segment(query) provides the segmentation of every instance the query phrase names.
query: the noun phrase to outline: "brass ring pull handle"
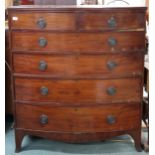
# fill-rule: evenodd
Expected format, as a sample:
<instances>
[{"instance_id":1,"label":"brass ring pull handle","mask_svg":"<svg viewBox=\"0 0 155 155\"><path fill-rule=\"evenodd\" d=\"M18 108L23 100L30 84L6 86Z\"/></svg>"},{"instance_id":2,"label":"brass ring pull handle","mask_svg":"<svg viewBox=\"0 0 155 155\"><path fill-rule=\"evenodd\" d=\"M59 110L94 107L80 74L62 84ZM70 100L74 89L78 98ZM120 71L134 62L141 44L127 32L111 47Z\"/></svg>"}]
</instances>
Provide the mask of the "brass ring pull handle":
<instances>
[{"instance_id":1,"label":"brass ring pull handle","mask_svg":"<svg viewBox=\"0 0 155 155\"><path fill-rule=\"evenodd\" d=\"M116 120L115 116L109 115L107 117L107 122L108 124L112 124L116 123Z\"/></svg>"},{"instance_id":2,"label":"brass ring pull handle","mask_svg":"<svg viewBox=\"0 0 155 155\"><path fill-rule=\"evenodd\" d=\"M40 47L45 47L47 44L47 40L44 38L40 38L38 41Z\"/></svg>"},{"instance_id":3,"label":"brass ring pull handle","mask_svg":"<svg viewBox=\"0 0 155 155\"><path fill-rule=\"evenodd\" d=\"M116 88L112 87L109 87L107 90L107 94L112 96L115 95L117 91Z\"/></svg>"},{"instance_id":4,"label":"brass ring pull handle","mask_svg":"<svg viewBox=\"0 0 155 155\"><path fill-rule=\"evenodd\" d=\"M39 63L39 70L41 71L45 71L47 68L47 63L43 60L42 59Z\"/></svg>"},{"instance_id":5,"label":"brass ring pull handle","mask_svg":"<svg viewBox=\"0 0 155 155\"><path fill-rule=\"evenodd\" d=\"M107 68L110 70L112 70L117 67L117 63L114 61L108 61L107 64Z\"/></svg>"},{"instance_id":6,"label":"brass ring pull handle","mask_svg":"<svg viewBox=\"0 0 155 155\"><path fill-rule=\"evenodd\" d=\"M108 40L108 44L111 46L116 46L117 44L117 40L114 38L109 38Z\"/></svg>"},{"instance_id":7,"label":"brass ring pull handle","mask_svg":"<svg viewBox=\"0 0 155 155\"><path fill-rule=\"evenodd\" d=\"M39 19L37 22L37 26L41 29L44 29L45 28L47 24L45 20L46 19L40 18Z\"/></svg>"},{"instance_id":8,"label":"brass ring pull handle","mask_svg":"<svg viewBox=\"0 0 155 155\"><path fill-rule=\"evenodd\" d=\"M108 26L108 27L113 28L117 26L117 23L115 18L114 17L110 17L110 20L109 18L107 22Z\"/></svg>"},{"instance_id":9,"label":"brass ring pull handle","mask_svg":"<svg viewBox=\"0 0 155 155\"><path fill-rule=\"evenodd\" d=\"M41 87L40 90L41 95L45 96L48 95L49 90L48 89L47 87Z\"/></svg>"},{"instance_id":10,"label":"brass ring pull handle","mask_svg":"<svg viewBox=\"0 0 155 155\"><path fill-rule=\"evenodd\" d=\"M47 124L48 122L48 116L43 114L42 114L39 119L39 122L43 125Z\"/></svg>"}]
</instances>

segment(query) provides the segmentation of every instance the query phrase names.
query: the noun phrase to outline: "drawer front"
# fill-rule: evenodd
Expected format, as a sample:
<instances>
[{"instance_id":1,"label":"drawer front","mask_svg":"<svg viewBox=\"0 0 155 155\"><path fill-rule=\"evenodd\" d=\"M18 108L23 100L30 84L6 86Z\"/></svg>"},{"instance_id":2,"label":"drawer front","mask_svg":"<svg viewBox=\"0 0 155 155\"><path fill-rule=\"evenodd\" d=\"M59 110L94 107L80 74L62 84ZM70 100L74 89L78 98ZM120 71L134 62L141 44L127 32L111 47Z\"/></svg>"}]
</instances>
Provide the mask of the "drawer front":
<instances>
[{"instance_id":1,"label":"drawer front","mask_svg":"<svg viewBox=\"0 0 155 155\"><path fill-rule=\"evenodd\" d=\"M133 29L144 29L145 27L145 15L144 15L140 12L134 12L128 11L130 12L113 12L95 13L85 13L81 14L80 19L79 26L81 30L99 30L116 29L122 29L126 30Z\"/></svg>"},{"instance_id":2,"label":"drawer front","mask_svg":"<svg viewBox=\"0 0 155 155\"><path fill-rule=\"evenodd\" d=\"M118 33L116 32L108 33L110 32L100 33L42 33L36 32L35 34L30 32L12 32L12 46L13 50L22 51L34 51L38 52L38 51L62 53L66 52L71 53L101 53L118 52L122 52L138 50L144 50L145 48L145 36L143 32L122 32Z\"/></svg>"},{"instance_id":3,"label":"drawer front","mask_svg":"<svg viewBox=\"0 0 155 155\"><path fill-rule=\"evenodd\" d=\"M139 104L121 104L100 106L90 107L61 107L59 108L47 106L37 106L31 105L17 104L16 107L16 113L17 125L16 123L17 128L31 129L36 130L52 131L67 132L100 132L105 131L122 130L135 129L140 127L140 111Z\"/></svg>"},{"instance_id":4,"label":"drawer front","mask_svg":"<svg viewBox=\"0 0 155 155\"><path fill-rule=\"evenodd\" d=\"M44 102L49 101L55 103L65 103L80 103L84 104L88 103L121 102L139 102L141 97L141 81L139 78L127 79L104 80L58 80L40 79L36 79L16 78L15 81L15 98L18 102L23 100L28 101L35 101L37 102L42 101Z\"/></svg>"},{"instance_id":5,"label":"drawer front","mask_svg":"<svg viewBox=\"0 0 155 155\"><path fill-rule=\"evenodd\" d=\"M36 12L34 13L12 13L11 16L11 28L13 29L17 29L40 30L75 30L76 26L76 22L75 15L74 13L39 13L40 12L36 13Z\"/></svg>"},{"instance_id":6,"label":"drawer front","mask_svg":"<svg viewBox=\"0 0 155 155\"><path fill-rule=\"evenodd\" d=\"M116 54L94 55L63 55L57 56L53 55L40 55L30 54L32 55L24 54L14 54L13 58L14 64L14 72L17 73L31 74L48 75L52 77L65 78L89 77L92 78L111 76L125 76L136 74L141 74L142 70L142 65L143 58L142 54L138 54L134 53L136 54L125 54L127 55L121 54Z\"/></svg>"}]
</instances>

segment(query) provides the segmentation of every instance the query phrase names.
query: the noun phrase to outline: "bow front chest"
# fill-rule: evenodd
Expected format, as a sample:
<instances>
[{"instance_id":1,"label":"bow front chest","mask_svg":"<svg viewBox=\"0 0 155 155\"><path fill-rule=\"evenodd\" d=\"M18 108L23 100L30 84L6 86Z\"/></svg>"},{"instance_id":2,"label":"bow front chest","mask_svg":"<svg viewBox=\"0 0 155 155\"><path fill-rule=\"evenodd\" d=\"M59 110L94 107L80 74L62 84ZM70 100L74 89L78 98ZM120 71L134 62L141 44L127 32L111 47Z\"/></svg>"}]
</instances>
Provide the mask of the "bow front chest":
<instances>
[{"instance_id":1,"label":"bow front chest","mask_svg":"<svg viewBox=\"0 0 155 155\"><path fill-rule=\"evenodd\" d=\"M15 128L16 152L20 151L22 139L26 135L33 135L60 141L78 143L103 140L116 136L124 134L129 134L134 140L136 149L140 152L141 132L141 108L143 85L143 66L145 47L145 7L99 7L55 6L21 6L9 8L9 19L12 65L12 72L13 92L15 116Z\"/></svg>"}]
</instances>

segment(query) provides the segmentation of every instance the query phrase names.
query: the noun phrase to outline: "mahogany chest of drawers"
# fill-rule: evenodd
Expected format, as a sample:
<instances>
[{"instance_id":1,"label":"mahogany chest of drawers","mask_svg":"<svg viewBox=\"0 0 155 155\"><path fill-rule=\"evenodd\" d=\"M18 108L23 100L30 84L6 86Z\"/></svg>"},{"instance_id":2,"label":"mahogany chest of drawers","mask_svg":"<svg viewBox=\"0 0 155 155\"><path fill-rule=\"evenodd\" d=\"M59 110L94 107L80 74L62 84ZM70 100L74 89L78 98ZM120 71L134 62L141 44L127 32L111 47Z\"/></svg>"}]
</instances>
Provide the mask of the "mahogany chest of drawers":
<instances>
[{"instance_id":1,"label":"mahogany chest of drawers","mask_svg":"<svg viewBox=\"0 0 155 155\"><path fill-rule=\"evenodd\" d=\"M146 8L142 7L115 7L111 8L103 7L87 7L65 6L19 6L9 8L9 19L12 65L12 71L13 92L15 116L15 128L16 152L20 151L22 139L26 135L33 135L60 141L78 143L103 140L115 136L125 134L129 134L134 140L137 151L141 151L141 105L143 93L143 69L145 46L145 14Z\"/></svg>"}]
</instances>

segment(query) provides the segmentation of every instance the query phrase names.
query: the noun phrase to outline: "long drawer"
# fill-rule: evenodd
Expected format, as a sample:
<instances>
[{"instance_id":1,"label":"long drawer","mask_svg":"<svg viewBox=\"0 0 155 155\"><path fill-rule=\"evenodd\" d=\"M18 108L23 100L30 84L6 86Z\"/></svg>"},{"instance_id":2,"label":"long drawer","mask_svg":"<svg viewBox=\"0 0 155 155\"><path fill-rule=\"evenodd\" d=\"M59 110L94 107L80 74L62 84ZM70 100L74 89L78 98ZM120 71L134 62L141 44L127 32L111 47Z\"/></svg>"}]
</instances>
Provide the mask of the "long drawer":
<instances>
[{"instance_id":1,"label":"long drawer","mask_svg":"<svg viewBox=\"0 0 155 155\"><path fill-rule=\"evenodd\" d=\"M39 13L41 12L29 13L22 12L18 13L16 12L11 14L11 19L12 29L20 29L37 30L75 30L76 28L76 21L75 14L73 13L44 13L46 12Z\"/></svg>"},{"instance_id":2,"label":"long drawer","mask_svg":"<svg viewBox=\"0 0 155 155\"><path fill-rule=\"evenodd\" d=\"M71 78L86 77L95 78L119 76L125 76L132 75L141 74L142 70L143 64L142 65L143 58L142 54L136 53L131 55L127 54L116 54L94 55L58 55L60 56L54 55L47 55L23 54L14 54L13 56L14 68L14 72L16 73L31 74L44 75L42 76L48 75L52 77L65 78Z\"/></svg>"},{"instance_id":3,"label":"long drawer","mask_svg":"<svg viewBox=\"0 0 155 155\"><path fill-rule=\"evenodd\" d=\"M48 131L67 132L79 133L82 132L101 132L108 131L108 132L116 130L118 131L120 130L124 130L135 129L139 127L140 121L139 114L140 116L140 111L139 104L120 104L114 105L114 104L102 106L88 107L59 107L59 108L47 106L38 106L22 104L18 103L20 104L16 104L16 127L19 128L38 130Z\"/></svg>"},{"instance_id":4,"label":"long drawer","mask_svg":"<svg viewBox=\"0 0 155 155\"><path fill-rule=\"evenodd\" d=\"M83 105L88 103L92 103L123 102L139 102L141 97L141 80L138 78L123 79L103 80L61 80L39 79L21 78L17 77L19 78L15 78L15 99L18 101L37 101L61 103L82 103Z\"/></svg>"},{"instance_id":5,"label":"long drawer","mask_svg":"<svg viewBox=\"0 0 155 155\"><path fill-rule=\"evenodd\" d=\"M100 53L121 52L125 53L127 51L132 51L132 52L145 49L145 45L144 32L119 32L121 33L114 32L108 33L110 32L100 33L62 33L36 32L35 35L31 32L20 32L14 31L16 32L12 32L12 47L13 51L34 51L36 52L41 51L54 53L65 53L63 52L72 53Z\"/></svg>"}]
</instances>

